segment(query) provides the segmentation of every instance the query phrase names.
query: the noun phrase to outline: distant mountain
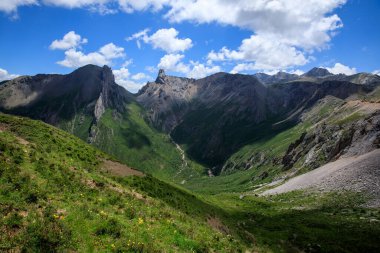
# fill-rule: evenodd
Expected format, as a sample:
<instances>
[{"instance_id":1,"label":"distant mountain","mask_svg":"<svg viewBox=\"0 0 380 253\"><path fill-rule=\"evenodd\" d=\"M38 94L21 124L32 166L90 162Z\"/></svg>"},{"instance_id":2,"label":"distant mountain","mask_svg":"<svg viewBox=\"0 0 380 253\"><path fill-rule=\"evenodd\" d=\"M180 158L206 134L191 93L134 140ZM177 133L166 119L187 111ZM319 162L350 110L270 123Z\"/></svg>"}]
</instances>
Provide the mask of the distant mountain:
<instances>
[{"instance_id":1,"label":"distant mountain","mask_svg":"<svg viewBox=\"0 0 380 253\"><path fill-rule=\"evenodd\" d=\"M281 71L273 75L262 73L257 73L253 75L258 78L260 82L267 86L272 84L285 83L295 81L301 81L318 82L318 83L326 81L344 81L353 83L358 84L375 87L380 81L380 76L374 74L368 73L359 73L351 75L339 74L334 74L330 73L327 69L321 68L314 68L309 71L301 75L286 73Z\"/></svg>"},{"instance_id":2,"label":"distant mountain","mask_svg":"<svg viewBox=\"0 0 380 253\"><path fill-rule=\"evenodd\" d=\"M328 71L327 69L314 67L314 68L302 75L304 77L310 77L321 78L333 75L333 74Z\"/></svg>"},{"instance_id":3,"label":"distant mountain","mask_svg":"<svg viewBox=\"0 0 380 253\"><path fill-rule=\"evenodd\" d=\"M144 111L136 102L134 96L123 88L116 84L111 70L108 66L100 67L93 65L86 65L67 75L49 75L41 74L34 76L23 76L7 82L0 86L0 111L42 120L67 131L111 154L132 166L146 171L153 170L157 166L167 167L163 174L178 170L177 164L181 164L180 154L167 136L158 132L147 124L143 119Z\"/></svg>"},{"instance_id":4,"label":"distant mountain","mask_svg":"<svg viewBox=\"0 0 380 253\"><path fill-rule=\"evenodd\" d=\"M317 68L310 71L305 81L302 76L280 73L274 76L268 76L264 74L248 75L219 73L198 80L168 76L161 69L155 82L150 82L140 90L137 96L137 101L147 110L149 121L158 128L170 133L175 141L185 145L189 156L209 167L215 167L216 174L228 157L245 144L280 132L298 122L303 112L311 108L321 99L329 95L344 99L354 94L365 94L373 90L372 86L362 85L342 80L320 79L332 75L327 71ZM315 75L319 78L315 81L309 81L314 80ZM266 83L262 84L264 78ZM313 76L311 80L309 76ZM278 82L281 78L282 82Z\"/></svg>"},{"instance_id":5,"label":"distant mountain","mask_svg":"<svg viewBox=\"0 0 380 253\"><path fill-rule=\"evenodd\" d=\"M270 75L263 73L257 73L253 75L258 78L260 81L261 82L266 85L277 83L282 83L296 80L300 78L298 75L294 74L292 74L280 71L276 74L272 75Z\"/></svg>"}]
</instances>

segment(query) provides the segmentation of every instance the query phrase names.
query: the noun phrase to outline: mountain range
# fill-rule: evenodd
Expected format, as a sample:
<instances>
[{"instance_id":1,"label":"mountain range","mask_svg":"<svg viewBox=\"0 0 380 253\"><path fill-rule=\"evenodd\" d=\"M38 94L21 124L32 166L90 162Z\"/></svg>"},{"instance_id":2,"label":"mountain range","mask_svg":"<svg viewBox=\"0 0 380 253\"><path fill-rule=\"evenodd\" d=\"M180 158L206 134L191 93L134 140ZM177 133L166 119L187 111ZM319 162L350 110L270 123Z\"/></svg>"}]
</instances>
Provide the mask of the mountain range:
<instances>
[{"instance_id":1,"label":"mountain range","mask_svg":"<svg viewBox=\"0 0 380 253\"><path fill-rule=\"evenodd\" d=\"M252 75L218 73L199 79L171 76L160 70L155 81L149 82L134 95L117 84L110 68L105 66L86 65L66 75L46 74L19 77L0 83L0 111L4 113L0 115L0 137L5 144L0 147L0 157L7 168L21 163L24 169L32 168L38 173L31 176L43 183L51 177L57 182L69 184L63 170L53 176L59 166L74 179L72 187L80 189L81 181L91 189L87 193L87 205L94 208L91 195L96 193L98 198L106 193L117 201L104 205L111 210L123 198L109 193L114 190L120 193L131 192L131 196L149 204L158 203L165 208L175 210L181 237L174 237L177 249L184 251L212 249L218 251L216 242L207 237L207 245L199 244L200 236L187 226L197 224L206 230L210 226L224 235L212 234L212 238L222 241L227 252L258 244L261 252L267 247L276 252L294 247L301 251L318 252L321 243L324 252L374 250L380 247L375 241L362 241L353 250L343 237L358 240L371 231L375 239L379 231L368 225L359 226L354 232L352 220L366 210L380 206L380 189L376 186L380 181L379 152L380 144L380 76L367 73L359 73L354 75L334 74L323 68L314 68L302 75L280 72L274 75L259 73ZM344 231L336 239L326 237L327 230L340 221ZM108 235L114 239L119 237L108 230L112 223L94 236ZM120 215L126 212L122 206L114 215L121 223L130 228ZM37 198L48 203L51 192L36 193ZM168 241L159 246L149 245L150 250L163 250L172 238L165 235ZM278 246L270 234L276 230L284 245ZM317 195L309 195L291 190L317 189ZM377 223L379 213L369 213L368 220ZM317 223L324 229L324 233L318 234L313 226ZM151 214L151 224L160 219L158 214ZM140 179L125 179L118 177L132 174ZM65 197L70 198L70 187L64 187ZM151 198L146 200L134 190L147 194ZM298 226L305 230L305 237L299 236ZM299 225L298 215L308 223ZM141 209L145 218L152 211ZM61 129L49 128L39 120ZM347 207L354 210L345 218ZM95 241L90 228L86 233ZM104 168L111 171L113 175L104 174ZM185 222L195 216L196 223ZM21 174L10 181L22 180ZM26 117L39 121L34 121L9 115ZM49 185L49 191L58 191L55 187ZM53 162L61 155L65 160ZM104 194L100 191L105 184L107 188ZM32 208L35 202L28 202L28 208ZM347 200L338 204L336 198ZM101 150L93 149L83 141ZM159 229L167 226L160 222ZM235 239L228 239L231 233ZM74 163L67 168L66 163Z\"/></svg>"},{"instance_id":2,"label":"mountain range","mask_svg":"<svg viewBox=\"0 0 380 253\"><path fill-rule=\"evenodd\" d=\"M352 100L356 97L368 94L380 84L380 76L364 73L347 76L342 74L334 75L324 68L314 68L302 75L290 74L282 72L272 75L261 73L250 75L218 73L199 80L165 75L165 70L160 70L155 81L147 83L135 96L116 84L111 69L106 66L101 68L94 65L87 65L67 75L47 75L23 76L2 84L0 88L0 108L5 112L39 119L63 129L137 167L148 170L148 166L158 161L141 164L141 160L154 160L158 157L167 162L161 162L160 166L175 167L181 162L176 156L170 139L184 147L188 157L207 168L215 175L226 169L226 161L243 147L249 144L264 140L293 127L300 123L303 116L323 99L330 97L343 100ZM165 151L153 145L160 145L166 144ZM173 158L168 159L167 149ZM146 153L157 153L147 157Z\"/></svg>"}]
</instances>

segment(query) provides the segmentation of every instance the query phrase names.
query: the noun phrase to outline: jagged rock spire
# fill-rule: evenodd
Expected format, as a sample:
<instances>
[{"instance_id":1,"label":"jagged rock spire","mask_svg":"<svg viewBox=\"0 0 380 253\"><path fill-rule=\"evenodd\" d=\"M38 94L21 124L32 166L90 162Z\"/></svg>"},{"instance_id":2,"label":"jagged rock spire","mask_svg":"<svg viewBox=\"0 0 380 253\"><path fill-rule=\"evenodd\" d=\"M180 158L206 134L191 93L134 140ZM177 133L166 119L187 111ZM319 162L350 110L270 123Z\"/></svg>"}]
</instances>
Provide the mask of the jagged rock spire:
<instances>
[{"instance_id":1,"label":"jagged rock spire","mask_svg":"<svg viewBox=\"0 0 380 253\"><path fill-rule=\"evenodd\" d=\"M164 69L160 69L158 73L158 75L155 82L158 83L164 83L164 80L166 76L165 71Z\"/></svg>"}]
</instances>

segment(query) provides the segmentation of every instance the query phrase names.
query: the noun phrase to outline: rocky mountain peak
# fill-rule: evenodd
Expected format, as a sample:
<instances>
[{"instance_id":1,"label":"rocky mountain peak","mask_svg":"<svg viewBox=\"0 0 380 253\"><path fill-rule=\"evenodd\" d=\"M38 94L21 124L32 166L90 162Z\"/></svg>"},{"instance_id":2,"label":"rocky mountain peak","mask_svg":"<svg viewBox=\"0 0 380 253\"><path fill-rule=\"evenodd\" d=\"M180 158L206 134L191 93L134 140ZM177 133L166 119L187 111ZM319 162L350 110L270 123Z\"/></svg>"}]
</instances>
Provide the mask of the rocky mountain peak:
<instances>
[{"instance_id":1,"label":"rocky mountain peak","mask_svg":"<svg viewBox=\"0 0 380 253\"><path fill-rule=\"evenodd\" d=\"M158 73L158 75L155 82L158 83L164 83L164 80L166 76L165 70L164 69L160 69Z\"/></svg>"},{"instance_id":2,"label":"rocky mountain peak","mask_svg":"<svg viewBox=\"0 0 380 253\"><path fill-rule=\"evenodd\" d=\"M328 71L328 70L324 68L315 67L313 68L309 71L302 76L313 77L323 77L332 75L333 74Z\"/></svg>"}]
</instances>

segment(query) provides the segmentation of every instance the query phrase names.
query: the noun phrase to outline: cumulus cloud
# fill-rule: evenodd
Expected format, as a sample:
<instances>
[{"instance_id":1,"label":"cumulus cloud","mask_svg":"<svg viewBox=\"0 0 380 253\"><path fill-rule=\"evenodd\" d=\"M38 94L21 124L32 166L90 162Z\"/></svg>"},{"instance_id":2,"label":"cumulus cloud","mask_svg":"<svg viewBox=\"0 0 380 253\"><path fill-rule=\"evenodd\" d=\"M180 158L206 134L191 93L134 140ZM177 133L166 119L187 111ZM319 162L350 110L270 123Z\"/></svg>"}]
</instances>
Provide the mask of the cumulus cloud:
<instances>
[{"instance_id":1,"label":"cumulus cloud","mask_svg":"<svg viewBox=\"0 0 380 253\"><path fill-rule=\"evenodd\" d=\"M187 74L187 77L193 78L197 79L202 78L207 76L221 71L221 70L220 66L206 66L203 64L198 63L200 62L191 62L192 67L191 71Z\"/></svg>"},{"instance_id":2,"label":"cumulus cloud","mask_svg":"<svg viewBox=\"0 0 380 253\"><path fill-rule=\"evenodd\" d=\"M380 75L380 69L379 70L375 70L371 73L373 74L378 75Z\"/></svg>"},{"instance_id":3,"label":"cumulus cloud","mask_svg":"<svg viewBox=\"0 0 380 253\"><path fill-rule=\"evenodd\" d=\"M332 38L343 25L339 16L333 13L335 9L345 4L347 0L291 0L206 0L109 0L2 0L0 10L14 10L18 5L37 3L47 4L69 8L81 8L102 7L108 13L113 13L120 10L129 13L136 11L153 11L164 10L164 17L173 23L190 22L197 24L214 23L238 27L252 32L252 36L243 40L239 48L222 48L212 52L208 55L209 61L231 61L236 65L234 71L286 69L304 65L309 62L314 51L328 48ZM183 39L178 38L178 31L173 28L159 30L151 35L145 30L128 38L135 39L140 47L142 42L151 44L155 48L163 49L167 54L175 54L182 53L193 46L191 39L187 38Z\"/></svg>"},{"instance_id":4,"label":"cumulus cloud","mask_svg":"<svg viewBox=\"0 0 380 253\"><path fill-rule=\"evenodd\" d=\"M168 29L160 29L150 36L148 35L149 29L146 29L134 34L126 39L128 41L132 40L136 40L139 48L141 47L140 40L148 44L151 44L154 49L161 49L168 53L183 52L187 50L193 46L192 41L190 38L181 39L177 37L179 33L175 28L170 28Z\"/></svg>"},{"instance_id":5,"label":"cumulus cloud","mask_svg":"<svg viewBox=\"0 0 380 253\"><path fill-rule=\"evenodd\" d=\"M180 54L167 54L161 58L159 64L158 63L158 68L168 70L166 71L170 71L182 73L187 73L190 71L189 66L188 66L181 61L184 57L184 55Z\"/></svg>"},{"instance_id":6,"label":"cumulus cloud","mask_svg":"<svg viewBox=\"0 0 380 253\"><path fill-rule=\"evenodd\" d=\"M0 68L0 81L9 80L13 79L19 76L20 75L14 74L10 74L7 70Z\"/></svg>"},{"instance_id":7,"label":"cumulus cloud","mask_svg":"<svg viewBox=\"0 0 380 253\"><path fill-rule=\"evenodd\" d=\"M82 39L80 35L77 34L73 31L71 31L64 35L64 37L60 40L55 40L50 44L49 48L52 50L57 50L55 49L64 50L76 48L83 44L85 44L89 41L85 38Z\"/></svg>"},{"instance_id":8,"label":"cumulus cloud","mask_svg":"<svg viewBox=\"0 0 380 253\"><path fill-rule=\"evenodd\" d=\"M171 0L118 0L120 7L124 12L131 13L135 11L142 11L150 9L153 11L157 11L162 9L163 7L171 2L174 2Z\"/></svg>"},{"instance_id":9,"label":"cumulus cloud","mask_svg":"<svg viewBox=\"0 0 380 253\"><path fill-rule=\"evenodd\" d=\"M287 72L291 74L301 75L305 73L304 71L298 69L296 70L291 70Z\"/></svg>"},{"instance_id":10,"label":"cumulus cloud","mask_svg":"<svg viewBox=\"0 0 380 253\"><path fill-rule=\"evenodd\" d=\"M94 6L101 6L111 2L113 1L107 0L42 0L40 1L47 5L51 5L59 7L70 8L78 8Z\"/></svg>"},{"instance_id":11,"label":"cumulus cloud","mask_svg":"<svg viewBox=\"0 0 380 253\"><path fill-rule=\"evenodd\" d=\"M342 22L339 17L334 14L326 17L332 10L344 4L347 0L324 0L326 1L312 0L307 1L301 0L263 0L259 1L245 0L210 0L206 1L198 0L193 1L177 1L173 2L169 11L165 16L172 22L192 21L198 23L207 23L216 22L222 24L231 25L251 30L258 34L271 34L288 43L308 48L319 47L330 39L328 32L340 27Z\"/></svg>"},{"instance_id":12,"label":"cumulus cloud","mask_svg":"<svg viewBox=\"0 0 380 253\"><path fill-rule=\"evenodd\" d=\"M160 61L157 67L164 70L169 71L175 72L183 74L187 77L192 78L202 78L208 75L221 71L221 67L212 65L208 66L197 62L191 61L187 64L182 61L184 59L184 55L180 54L168 54L163 56Z\"/></svg>"},{"instance_id":13,"label":"cumulus cloud","mask_svg":"<svg viewBox=\"0 0 380 253\"><path fill-rule=\"evenodd\" d=\"M120 85L122 86L129 91L133 93L136 93L146 82L146 80L150 79L151 77L142 73L138 73L134 75L131 75L131 74L127 68L123 67L117 70L113 70L113 73L115 77L115 82Z\"/></svg>"},{"instance_id":14,"label":"cumulus cloud","mask_svg":"<svg viewBox=\"0 0 380 253\"><path fill-rule=\"evenodd\" d=\"M99 66L106 65L110 65L114 59L118 58L122 58L125 56L123 48L115 46L112 42L100 48L98 52L93 52L86 54L82 52L75 49L70 49L65 52L65 59L61 61L57 62L59 64L63 66L71 68L75 68L83 66L88 64L101 65Z\"/></svg>"},{"instance_id":15,"label":"cumulus cloud","mask_svg":"<svg viewBox=\"0 0 380 253\"><path fill-rule=\"evenodd\" d=\"M148 75L147 75L144 73L140 72L131 76L131 79L136 80L141 80L152 79L152 77Z\"/></svg>"},{"instance_id":16,"label":"cumulus cloud","mask_svg":"<svg viewBox=\"0 0 380 253\"><path fill-rule=\"evenodd\" d=\"M18 7L21 6L29 5L38 4L37 0L1 0L0 3L0 11L2 11L6 13L12 13L16 12Z\"/></svg>"},{"instance_id":17,"label":"cumulus cloud","mask_svg":"<svg viewBox=\"0 0 380 253\"><path fill-rule=\"evenodd\" d=\"M207 57L211 61L241 61L235 67L233 71L262 70L284 69L309 63L309 54L316 50L321 50L327 47L335 31L342 27L342 22L336 14L330 14L334 9L344 4L347 0L331 0L323 1L313 0L309 1L297 0L292 1L280 0L275 1L269 0L258 1L240 0L212 0L208 1L195 1L188 5L173 7L166 16L173 22L180 22L186 20L202 23L216 22L248 29L255 33L250 38L243 40L239 48L232 50L225 47L216 52L212 50ZM212 12L200 10L209 10L212 5L216 6Z\"/></svg>"},{"instance_id":18,"label":"cumulus cloud","mask_svg":"<svg viewBox=\"0 0 380 253\"><path fill-rule=\"evenodd\" d=\"M309 61L300 50L293 46L282 43L274 38L267 37L263 36L253 35L249 38L243 40L241 46L236 50L230 50L226 48L222 48L218 53L213 51L208 54L208 60L215 61L220 61L231 60L249 62L238 64L233 71L258 70L285 69L294 66L304 65Z\"/></svg>"},{"instance_id":19,"label":"cumulus cloud","mask_svg":"<svg viewBox=\"0 0 380 253\"><path fill-rule=\"evenodd\" d=\"M339 74L352 75L357 73L357 72L356 68L352 67L346 66L340 63L336 63L333 67L329 68L330 67L326 67L327 70L333 74Z\"/></svg>"}]
</instances>

